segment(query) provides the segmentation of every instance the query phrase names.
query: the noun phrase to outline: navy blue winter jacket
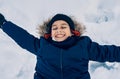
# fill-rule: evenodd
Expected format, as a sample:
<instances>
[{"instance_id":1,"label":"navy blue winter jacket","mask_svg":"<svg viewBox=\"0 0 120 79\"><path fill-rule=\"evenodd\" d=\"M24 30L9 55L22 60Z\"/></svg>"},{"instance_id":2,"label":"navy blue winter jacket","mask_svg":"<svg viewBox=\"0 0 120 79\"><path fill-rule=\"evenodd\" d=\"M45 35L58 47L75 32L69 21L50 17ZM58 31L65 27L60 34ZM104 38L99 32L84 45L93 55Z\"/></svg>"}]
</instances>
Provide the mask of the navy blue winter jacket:
<instances>
[{"instance_id":1,"label":"navy blue winter jacket","mask_svg":"<svg viewBox=\"0 0 120 79\"><path fill-rule=\"evenodd\" d=\"M89 60L103 62L107 61L112 62L116 61L119 62L120 60L120 47L119 47L112 45L99 45L98 43L94 42L92 42L90 38L86 36L81 36L77 42L67 48L63 48L64 44L60 48L55 42L55 44L47 40L43 37L42 37L39 39L28 33L28 32L14 24L10 22L6 22L2 27L3 31L9 35L15 42L23 48L27 50L36 55L37 59L37 62L35 70L36 70L35 74L34 75L34 79L90 79L90 76L88 72L88 66Z\"/></svg>"}]
</instances>

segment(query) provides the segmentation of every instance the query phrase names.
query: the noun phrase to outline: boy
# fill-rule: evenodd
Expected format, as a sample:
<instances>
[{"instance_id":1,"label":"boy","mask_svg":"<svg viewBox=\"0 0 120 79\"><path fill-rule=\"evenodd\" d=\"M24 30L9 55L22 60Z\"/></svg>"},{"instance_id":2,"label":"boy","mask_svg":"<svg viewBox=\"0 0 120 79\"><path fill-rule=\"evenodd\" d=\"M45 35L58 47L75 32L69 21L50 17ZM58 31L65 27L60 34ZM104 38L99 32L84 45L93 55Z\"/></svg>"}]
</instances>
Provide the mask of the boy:
<instances>
[{"instance_id":1,"label":"boy","mask_svg":"<svg viewBox=\"0 0 120 79\"><path fill-rule=\"evenodd\" d=\"M54 17L44 24L43 23L43 27L39 27L43 29L39 32L44 35L39 38L41 39L35 38L32 34L31 36L28 32L16 25L11 22L7 21L6 20L2 14L0 14L0 26L3 31L7 34L19 45L23 48L29 51L35 55L36 55L37 59L37 62L35 70L36 70L35 74L34 75L34 79L90 79L90 76L88 70L88 66L89 60L101 62L105 62L107 61L112 62L116 61L119 62L120 60L120 47L118 47L114 45L99 45L98 43L94 42L92 42L90 38L86 36L81 36L83 31L83 30L79 24L78 24L68 16L64 14L56 14ZM78 27L76 26L80 26L81 29L77 30ZM44 26L44 30L43 28Z\"/></svg>"}]
</instances>

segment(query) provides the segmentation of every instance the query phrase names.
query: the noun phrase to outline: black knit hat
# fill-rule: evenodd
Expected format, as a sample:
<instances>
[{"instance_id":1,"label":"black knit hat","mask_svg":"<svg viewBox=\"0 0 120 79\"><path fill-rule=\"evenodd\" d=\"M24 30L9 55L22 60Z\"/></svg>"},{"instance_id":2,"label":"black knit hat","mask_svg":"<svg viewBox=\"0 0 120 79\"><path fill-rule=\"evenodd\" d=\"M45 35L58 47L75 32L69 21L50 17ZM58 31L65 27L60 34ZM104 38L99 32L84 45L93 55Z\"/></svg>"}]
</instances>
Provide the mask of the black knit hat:
<instances>
[{"instance_id":1,"label":"black knit hat","mask_svg":"<svg viewBox=\"0 0 120 79\"><path fill-rule=\"evenodd\" d=\"M51 29L52 25L55 21L60 20L66 21L69 25L71 30L74 30L74 23L70 17L66 15L62 14L56 14L51 20L48 24L47 26L49 27L48 32L49 33L51 33Z\"/></svg>"}]
</instances>

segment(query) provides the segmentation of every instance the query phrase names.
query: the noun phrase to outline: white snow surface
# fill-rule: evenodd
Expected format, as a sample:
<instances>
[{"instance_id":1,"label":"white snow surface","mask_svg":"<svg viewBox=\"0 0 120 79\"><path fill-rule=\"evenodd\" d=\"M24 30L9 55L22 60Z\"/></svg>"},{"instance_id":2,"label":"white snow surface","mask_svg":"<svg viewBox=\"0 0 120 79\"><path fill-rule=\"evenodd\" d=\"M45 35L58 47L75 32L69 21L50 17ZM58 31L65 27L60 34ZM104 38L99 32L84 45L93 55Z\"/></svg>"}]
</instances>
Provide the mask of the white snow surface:
<instances>
[{"instance_id":1,"label":"white snow surface","mask_svg":"<svg viewBox=\"0 0 120 79\"><path fill-rule=\"evenodd\" d=\"M119 38L120 32L120 0L0 0L0 12L4 15L7 20L11 21L21 27L28 31L30 33L37 37L39 37L37 30L38 25L42 23L43 21L48 19L50 17L58 13L63 13L65 14L74 16L78 21L83 23L86 27L86 30L85 35L88 35L94 41L99 43L100 44L105 45L103 44L120 46L120 36ZM12 39L1 30L0 31L0 79L33 79L34 70L36 63L36 58L34 55L18 46ZM91 77L91 79L120 79L120 66L119 62L114 62L112 63L108 62L102 63L90 61L89 70Z\"/></svg>"}]
</instances>

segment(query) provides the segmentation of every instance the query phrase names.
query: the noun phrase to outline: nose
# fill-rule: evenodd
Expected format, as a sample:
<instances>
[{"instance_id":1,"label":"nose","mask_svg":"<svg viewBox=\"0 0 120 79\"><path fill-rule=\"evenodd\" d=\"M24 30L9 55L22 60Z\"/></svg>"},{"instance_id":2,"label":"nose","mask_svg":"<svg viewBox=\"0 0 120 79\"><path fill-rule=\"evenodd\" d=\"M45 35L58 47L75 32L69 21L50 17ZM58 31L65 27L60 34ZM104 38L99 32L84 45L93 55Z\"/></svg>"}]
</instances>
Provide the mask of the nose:
<instances>
[{"instance_id":1,"label":"nose","mask_svg":"<svg viewBox=\"0 0 120 79\"><path fill-rule=\"evenodd\" d=\"M61 33L61 30L60 30L58 31L57 32L57 33Z\"/></svg>"},{"instance_id":2,"label":"nose","mask_svg":"<svg viewBox=\"0 0 120 79\"><path fill-rule=\"evenodd\" d=\"M57 33L61 33L62 32L61 28L58 28L57 31Z\"/></svg>"}]
</instances>

